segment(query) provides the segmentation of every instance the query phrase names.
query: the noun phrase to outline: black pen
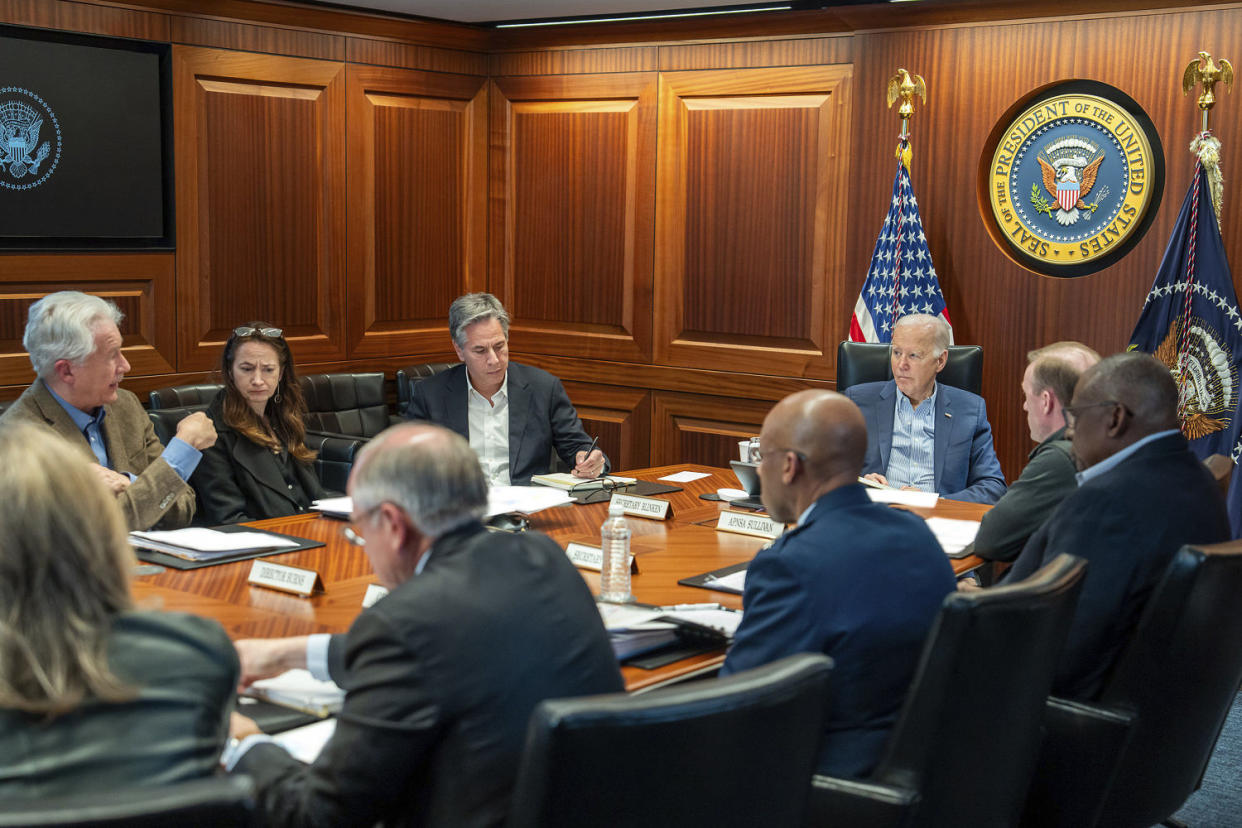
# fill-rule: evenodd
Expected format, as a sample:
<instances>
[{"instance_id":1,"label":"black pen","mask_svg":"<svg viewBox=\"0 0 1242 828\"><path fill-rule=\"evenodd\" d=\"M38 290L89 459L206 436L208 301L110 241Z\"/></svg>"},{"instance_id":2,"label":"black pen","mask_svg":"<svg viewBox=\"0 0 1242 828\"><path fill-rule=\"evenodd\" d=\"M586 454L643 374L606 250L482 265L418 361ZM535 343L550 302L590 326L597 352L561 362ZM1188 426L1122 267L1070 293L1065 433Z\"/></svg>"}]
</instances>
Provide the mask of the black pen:
<instances>
[{"instance_id":1,"label":"black pen","mask_svg":"<svg viewBox=\"0 0 1242 828\"><path fill-rule=\"evenodd\" d=\"M590 446L587 450L582 462L585 462L590 456L593 451L596 447L598 442L598 434L593 439Z\"/></svg>"}]
</instances>

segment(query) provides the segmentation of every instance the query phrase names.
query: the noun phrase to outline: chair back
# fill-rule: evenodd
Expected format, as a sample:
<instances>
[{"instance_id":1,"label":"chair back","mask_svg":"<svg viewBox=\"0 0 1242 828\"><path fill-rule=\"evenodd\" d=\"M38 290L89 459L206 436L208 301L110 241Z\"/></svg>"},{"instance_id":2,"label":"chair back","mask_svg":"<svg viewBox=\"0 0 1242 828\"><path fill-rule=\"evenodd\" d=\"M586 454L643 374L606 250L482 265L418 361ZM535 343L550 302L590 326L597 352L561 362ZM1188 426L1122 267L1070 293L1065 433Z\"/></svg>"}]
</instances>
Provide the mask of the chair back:
<instances>
[{"instance_id":1,"label":"chair back","mask_svg":"<svg viewBox=\"0 0 1242 828\"><path fill-rule=\"evenodd\" d=\"M1147 826L1159 823L1175 813L1198 785L1242 679L1242 540L1219 544L1182 547L1149 600L1131 642L1118 661L1098 701L1105 706L1133 709L1137 713L1099 824L1110 826Z\"/></svg>"},{"instance_id":2,"label":"chair back","mask_svg":"<svg viewBox=\"0 0 1242 828\"><path fill-rule=\"evenodd\" d=\"M836 383L838 392L864 382L886 381L892 378L890 358L890 345L883 343L864 343L844 341L838 346ZM981 395L982 391L982 347L975 345L964 346L952 345L944 368L937 377L937 381Z\"/></svg>"},{"instance_id":3,"label":"chair back","mask_svg":"<svg viewBox=\"0 0 1242 828\"><path fill-rule=\"evenodd\" d=\"M437 363L426 363L411 365L396 371L397 413L402 418L406 417L406 411L411 397L413 386L423 380L454 367L459 363L452 362L441 362Z\"/></svg>"},{"instance_id":4,"label":"chair back","mask_svg":"<svg viewBox=\"0 0 1242 828\"><path fill-rule=\"evenodd\" d=\"M877 768L869 781L918 790L914 824L925 826L997 826L1017 824L1041 742L1041 716L1051 684L1055 664L1072 620L1086 565L1084 560L1063 553L1023 582L967 593L949 594L930 633L906 701Z\"/></svg>"},{"instance_id":5,"label":"chair back","mask_svg":"<svg viewBox=\"0 0 1242 828\"><path fill-rule=\"evenodd\" d=\"M208 406L205 404L181 407L151 408L146 412L161 443L166 446L176 434L177 426L182 419L191 414L203 410Z\"/></svg>"},{"instance_id":6,"label":"chair back","mask_svg":"<svg viewBox=\"0 0 1242 828\"><path fill-rule=\"evenodd\" d=\"M228 775L174 784L51 798L44 800L0 801L0 828L144 828L247 828L258 824L255 814L254 784L248 776Z\"/></svg>"},{"instance_id":7,"label":"chair back","mask_svg":"<svg viewBox=\"0 0 1242 828\"><path fill-rule=\"evenodd\" d=\"M301 375L300 380L308 411L305 421L308 430L370 439L390 425L384 390L384 373L370 373Z\"/></svg>"},{"instance_id":8,"label":"chair back","mask_svg":"<svg viewBox=\"0 0 1242 828\"><path fill-rule=\"evenodd\" d=\"M149 409L156 409L197 406L203 408L210 404L216 395L224 386L219 383L200 383L167 387L153 390L149 392Z\"/></svg>"},{"instance_id":9,"label":"chair back","mask_svg":"<svg viewBox=\"0 0 1242 828\"><path fill-rule=\"evenodd\" d=\"M508 823L511 828L555 828L589 825L640 825L657 826L728 825L799 826L825 715L831 660L820 654L800 654L731 676L638 695L616 694L541 702L532 714Z\"/></svg>"},{"instance_id":10,"label":"chair back","mask_svg":"<svg viewBox=\"0 0 1242 828\"><path fill-rule=\"evenodd\" d=\"M366 443L366 439L307 431L305 439L306 446L317 453L314 463L316 475L324 489L330 492L345 492L353 463L361 449Z\"/></svg>"}]
</instances>

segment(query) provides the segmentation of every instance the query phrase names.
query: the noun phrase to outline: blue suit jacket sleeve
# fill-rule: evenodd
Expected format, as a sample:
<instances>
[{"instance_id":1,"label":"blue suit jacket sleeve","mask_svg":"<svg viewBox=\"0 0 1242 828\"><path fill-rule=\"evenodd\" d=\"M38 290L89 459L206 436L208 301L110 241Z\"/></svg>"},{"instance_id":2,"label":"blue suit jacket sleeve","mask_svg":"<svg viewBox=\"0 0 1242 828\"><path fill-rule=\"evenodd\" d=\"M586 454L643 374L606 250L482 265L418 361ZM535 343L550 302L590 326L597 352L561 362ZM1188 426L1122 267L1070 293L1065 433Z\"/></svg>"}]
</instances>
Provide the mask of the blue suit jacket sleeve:
<instances>
[{"instance_id":1,"label":"blue suit jacket sleeve","mask_svg":"<svg viewBox=\"0 0 1242 828\"><path fill-rule=\"evenodd\" d=\"M773 550L762 550L748 567L743 599L744 617L736 632L734 642L720 671L722 676L759 666L795 653L821 651L821 644L814 639L808 609L813 603L807 595L805 586Z\"/></svg>"},{"instance_id":2,"label":"blue suit jacket sleeve","mask_svg":"<svg viewBox=\"0 0 1242 828\"><path fill-rule=\"evenodd\" d=\"M977 402L974 416L973 433L971 440L969 462L967 468L967 480L965 488L955 491L941 492L948 499L991 504L996 502L1007 491L1002 470L994 449L991 427L987 417L986 404L981 397L970 395ZM949 461L946 457L942 481L949 479Z\"/></svg>"}]
</instances>

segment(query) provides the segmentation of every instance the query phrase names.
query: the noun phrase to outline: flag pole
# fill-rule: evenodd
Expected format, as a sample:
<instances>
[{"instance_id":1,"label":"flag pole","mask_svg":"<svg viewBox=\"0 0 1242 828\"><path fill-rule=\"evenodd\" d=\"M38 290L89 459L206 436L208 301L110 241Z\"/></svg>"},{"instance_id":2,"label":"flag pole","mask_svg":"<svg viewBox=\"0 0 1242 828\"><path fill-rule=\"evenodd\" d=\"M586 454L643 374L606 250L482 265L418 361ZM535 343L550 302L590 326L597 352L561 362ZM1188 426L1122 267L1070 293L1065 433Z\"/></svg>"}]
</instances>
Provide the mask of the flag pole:
<instances>
[{"instance_id":1,"label":"flag pole","mask_svg":"<svg viewBox=\"0 0 1242 828\"><path fill-rule=\"evenodd\" d=\"M926 105L926 83L920 75L911 75L905 68L899 68L897 72L887 83L887 100L889 109L900 98L902 102L898 110L901 126L896 156L909 176L912 157L909 138L909 121L914 111L913 97L917 94ZM893 295L893 299L890 322L894 327L899 317L901 295L901 249L902 227L905 212L904 205L899 207L897 233L898 241L895 249Z\"/></svg>"}]
</instances>

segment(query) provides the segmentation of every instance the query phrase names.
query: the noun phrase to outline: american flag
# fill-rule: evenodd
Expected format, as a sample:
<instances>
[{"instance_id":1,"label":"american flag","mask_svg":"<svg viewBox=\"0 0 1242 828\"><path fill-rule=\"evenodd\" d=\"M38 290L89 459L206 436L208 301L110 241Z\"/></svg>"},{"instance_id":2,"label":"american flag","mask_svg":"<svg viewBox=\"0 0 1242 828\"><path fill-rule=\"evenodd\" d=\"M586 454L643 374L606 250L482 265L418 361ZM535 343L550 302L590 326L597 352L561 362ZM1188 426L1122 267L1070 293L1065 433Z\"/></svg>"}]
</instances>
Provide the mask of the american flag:
<instances>
[{"instance_id":1,"label":"american flag","mask_svg":"<svg viewBox=\"0 0 1242 828\"><path fill-rule=\"evenodd\" d=\"M923 229L916 198L913 194L908 167L904 161L899 161L890 208L876 242L867 275L851 318L850 341L889 343L893 324L902 316L918 313L940 315L951 324ZM908 139L903 138L898 157L908 150Z\"/></svg>"}]
</instances>

